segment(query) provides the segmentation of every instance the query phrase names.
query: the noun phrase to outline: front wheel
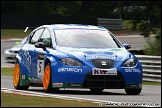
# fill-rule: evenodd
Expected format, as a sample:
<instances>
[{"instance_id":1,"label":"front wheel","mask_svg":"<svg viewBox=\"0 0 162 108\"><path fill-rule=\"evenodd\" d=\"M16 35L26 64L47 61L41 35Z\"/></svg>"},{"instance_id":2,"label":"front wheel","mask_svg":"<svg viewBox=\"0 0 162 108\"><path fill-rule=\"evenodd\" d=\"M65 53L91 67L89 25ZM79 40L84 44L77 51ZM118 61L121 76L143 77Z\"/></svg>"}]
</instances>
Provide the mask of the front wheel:
<instances>
[{"instance_id":1,"label":"front wheel","mask_svg":"<svg viewBox=\"0 0 162 108\"><path fill-rule=\"evenodd\" d=\"M60 89L58 88L52 88L52 76L51 69L51 65L52 64L48 63L45 68L44 72L43 83L43 88L46 93L56 92Z\"/></svg>"},{"instance_id":2,"label":"front wheel","mask_svg":"<svg viewBox=\"0 0 162 108\"><path fill-rule=\"evenodd\" d=\"M30 87L28 86L20 86L20 74L21 76L20 71L20 66L18 62L16 62L14 70L13 81L14 88L18 90L26 90Z\"/></svg>"},{"instance_id":3,"label":"front wheel","mask_svg":"<svg viewBox=\"0 0 162 108\"><path fill-rule=\"evenodd\" d=\"M140 94L142 89L125 89L125 92L129 95L136 95Z\"/></svg>"}]
</instances>

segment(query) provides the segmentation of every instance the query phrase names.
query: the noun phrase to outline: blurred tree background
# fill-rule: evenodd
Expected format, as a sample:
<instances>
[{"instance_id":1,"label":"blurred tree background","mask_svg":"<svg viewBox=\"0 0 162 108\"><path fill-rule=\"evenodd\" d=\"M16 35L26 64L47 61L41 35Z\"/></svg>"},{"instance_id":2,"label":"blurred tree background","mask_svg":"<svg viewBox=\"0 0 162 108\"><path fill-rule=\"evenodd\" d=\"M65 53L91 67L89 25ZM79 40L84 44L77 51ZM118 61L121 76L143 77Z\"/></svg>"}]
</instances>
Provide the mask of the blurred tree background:
<instances>
[{"instance_id":1,"label":"blurred tree background","mask_svg":"<svg viewBox=\"0 0 162 108\"><path fill-rule=\"evenodd\" d=\"M146 49L145 53L149 54L153 53L157 55L161 55L161 1L1 1L1 14L48 14L46 15L52 14L56 14L64 16L77 16L75 17L84 16L95 16L99 18L121 19L125 20L129 20L132 25L131 30L134 31L138 30L141 31L149 45ZM155 34L156 36L155 40L153 42L148 38L150 38L150 34Z\"/></svg>"}]
</instances>

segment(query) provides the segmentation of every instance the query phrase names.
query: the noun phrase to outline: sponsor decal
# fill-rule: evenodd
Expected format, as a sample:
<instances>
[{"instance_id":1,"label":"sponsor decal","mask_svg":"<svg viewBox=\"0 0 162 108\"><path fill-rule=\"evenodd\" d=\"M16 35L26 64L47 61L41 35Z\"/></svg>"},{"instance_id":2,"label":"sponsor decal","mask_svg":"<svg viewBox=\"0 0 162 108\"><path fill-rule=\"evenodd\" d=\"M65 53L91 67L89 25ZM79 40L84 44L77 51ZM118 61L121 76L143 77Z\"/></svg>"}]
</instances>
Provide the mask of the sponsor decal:
<instances>
[{"instance_id":1,"label":"sponsor decal","mask_svg":"<svg viewBox=\"0 0 162 108\"><path fill-rule=\"evenodd\" d=\"M22 79L25 79L25 75L22 75Z\"/></svg>"},{"instance_id":2,"label":"sponsor decal","mask_svg":"<svg viewBox=\"0 0 162 108\"><path fill-rule=\"evenodd\" d=\"M82 73L82 69L74 68L60 68L59 67L58 72L66 72L64 71L71 72L77 72Z\"/></svg>"},{"instance_id":3,"label":"sponsor decal","mask_svg":"<svg viewBox=\"0 0 162 108\"><path fill-rule=\"evenodd\" d=\"M103 69L93 68L92 71L92 75L117 75L117 71L116 68L110 69Z\"/></svg>"},{"instance_id":4,"label":"sponsor decal","mask_svg":"<svg viewBox=\"0 0 162 108\"><path fill-rule=\"evenodd\" d=\"M63 85L63 83L53 83L53 86L56 87L62 87Z\"/></svg>"},{"instance_id":5,"label":"sponsor decal","mask_svg":"<svg viewBox=\"0 0 162 108\"><path fill-rule=\"evenodd\" d=\"M128 84L127 87L137 87L137 84Z\"/></svg>"},{"instance_id":6,"label":"sponsor decal","mask_svg":"<svg viewBox=\"0 0 162 108\"><path fill-rule=\"evenodd\" d=\"M30 56L28 51L26 49L23 53L21 50L20 55L22 59L22 64L27 68L28 72L30 72L31 58L31 56Z\"/></svg>"},{"instance_id":7,"label":"sponsor decal","mask_svg":"<svg viewBox=\"0 0 162 108\"><path fill-rule=\"evenodd\" d=\"M56 33L58 35L70 33L74 33L72 34L77 33L78 34L79 33L83 33L81 34L88 33L93 33L104 34L108 34L107 31L95 30L83 30L79 29L81 30L71 29L69 30L57 30Z\"/></svg>"},{"instance_id":8,"label":"sponsor decal","mask_svg":"<svg viewBox=\"0 0 162 108\"><path fill-rule=\"evenodd\" d=\"M141 73L141 70L134 68L127 68L126 67L125 72L136 72Z\"/></svg>"},{"instance_id":9,"label":"sponsor decal","mask_svg":"<svg viewBox=\"0 0 162 108\"><path fill-rule=\"evenodd\" d=\"M79 83L67 83L67 87L80 87L82 85Z\"/></svg>"},{"instance_id":10,"label":"sponsor decal","mask_svg":"<svg viewBox=\"0 0 162 108\"><path fill-rule=\"evenodd\" d=\"M29 78L27 79L31 81L32 80L31 77L27 77Z\"/></svg>"},{"instance_id":11,"label":"sponsor decal","mask_svg":"<svg viewBox=\"0 0 162 108\"><path fill-rule=\"evenodd\" d=\"M127 88L142 88L142 84L127 84Z\"/></svg>"},{"instance_id":12,"label":"sponsor decal","mask_svg":"<svg viewBox=\"0 0 162 108\"><path fill-rule=\"evenodd\" d=\"M36 82L40 82L42 80L40 78L30 77L28 77L28 80L31 81Z\"/></svg>"},{"instance_id":13,"label":"sponsor decal","mask_svg":"<svg viewBox=\"0 0 162 108\"><path fill-rule=\"evenodd\" d=\"M88 60L97 59L107 59L118 60L118 57L114 56L90 56L85 58Z\"/></svg>"},{"instance_id":14,"label":"sponsor decal","mask_svg":"<svg viewBox=\"0 0 162 108\"><path fill-rule=\"evenodd\" d=\"M35 79L36 78L32 77L32 81L35 81Z\"/></svg>"},{"instance_id":15,"label":"sponsor decal","mask_svg":"<svg viewBox=\"0 0 162 108\"><path fill-rule=\"evenodd\" d=\"M115 53L114 52L102 51L87 51L83 53L92 54L103 54L114 55Z\"/></svg>"},{"instance_id":16,"label":"sponsor decal","mask_svg":"<svg viewBox=\"0 0 162 108\"><path fill-rule=\"evenodd\" d=\"M119 49L112 49L109 51L121 51L121 49L117 48Z\"/></svg>"},{"instance_id":17,"label":"sponsor decal","mask_svg":"<svg viewBox=\"0 0 162 108\"><path fill-rule=\"evenodd\" d=\"M113 51L115 53L122 53L120 52L124 53L127 51L123 48L112 48L114 49L110 49L109 51Z\"/></svg>"}]
</instances>

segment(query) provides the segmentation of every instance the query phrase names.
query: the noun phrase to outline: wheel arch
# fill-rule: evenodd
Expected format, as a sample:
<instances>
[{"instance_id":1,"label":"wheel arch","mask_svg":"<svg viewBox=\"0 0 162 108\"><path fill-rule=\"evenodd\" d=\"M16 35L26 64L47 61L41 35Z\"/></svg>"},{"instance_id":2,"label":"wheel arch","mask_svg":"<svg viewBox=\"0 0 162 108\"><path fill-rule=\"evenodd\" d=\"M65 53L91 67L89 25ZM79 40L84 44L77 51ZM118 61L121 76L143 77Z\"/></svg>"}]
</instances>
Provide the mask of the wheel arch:
<instances>
[{"instance_id":1,"label":"wheel arch","mask_svg":"<svg viewBox=\"0 0 162 108\"><path fill-rule=\"evenodd\" d=\"M44 67L49 63L51 63L50 59L48 57L45 61Z\"/></svg>"},{"instance_id":2,"label":"wheel arch","mask_svg":"<svg viewBox=\"0 0 162 108\"><path fill-rule=\"evenodd\" d=\"M18 55L16 55L16 59L15 64L17 62L21 63L22 60L20 56Z\"/></svg>"},{"instance_id":3,"label":"wheel arch","mask_svg":"<svg viewBox=\"0 0 162 108\"><path fill-rule=\"evenodd\" d=\"M24 64L21 63L21 58L16 58L15 66L18 62L20 70L19 81L19 88L16 89L26 89L24 90L28 89L29 82L28 81L28 72L26 72L25 68L26 67L22 65ZM23 70L23 71L22 72L22 70Z\"/></svg>"}]
</instances>

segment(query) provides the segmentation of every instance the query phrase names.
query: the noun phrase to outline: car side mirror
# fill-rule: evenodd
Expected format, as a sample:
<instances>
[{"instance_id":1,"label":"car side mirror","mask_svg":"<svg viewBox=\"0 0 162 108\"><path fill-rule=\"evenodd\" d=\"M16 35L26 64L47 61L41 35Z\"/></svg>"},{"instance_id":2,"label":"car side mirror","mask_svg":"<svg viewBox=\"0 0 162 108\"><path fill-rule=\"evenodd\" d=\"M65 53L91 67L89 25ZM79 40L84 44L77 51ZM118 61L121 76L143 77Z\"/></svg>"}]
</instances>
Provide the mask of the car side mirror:
<instances>
[{"instance_id":1,"label":"car side mirror","mask_svg":"<svg viewBox=\"0 0 162 108\"><path fill-rule=\"evenodd\" d=\"M37 48L42 48L45 52L46 48L43 42L38 42L36 43L35 44L36 49Z\"/></svg>"},{"instance_id":2,"label":"car side mirror","mask_svg":"<svg viewBox=\"0 0 162 108\"><path fill-rule=\"evenodd\" d=\"M132 45L125 43L123 45L126 49L130 49L132 47L130 46Z\"/></svg>"}]
</instances>

